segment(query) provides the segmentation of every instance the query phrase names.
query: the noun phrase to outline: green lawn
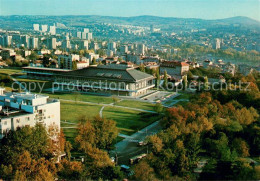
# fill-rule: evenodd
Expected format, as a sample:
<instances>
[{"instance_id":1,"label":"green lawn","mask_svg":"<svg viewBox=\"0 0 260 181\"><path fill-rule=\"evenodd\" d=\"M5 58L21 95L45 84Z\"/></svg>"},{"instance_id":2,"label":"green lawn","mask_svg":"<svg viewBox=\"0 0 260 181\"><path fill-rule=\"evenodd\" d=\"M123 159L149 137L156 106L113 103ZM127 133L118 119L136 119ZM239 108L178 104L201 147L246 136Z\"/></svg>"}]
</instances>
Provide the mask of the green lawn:
<instances>
[{"instance_id":1,"label":"green lawn","mask_svg":"<svg viewBox=\"0 0 260 181\"><path fill-rule=\"evenodd\" d=\"M65 120L69 122L76 123L78 122L78 118L83 115L89 118L91 118L99 114L99 112L102 107L103 106L95 105L91 105L82 103L74 102L67 102L61 101L61 120L63 121ZM65 125L68 126L68 124Z\"/></svg>"},{"instance_id":2,"label":"green lawn","mask_svg":"<svg viewBox=\"0 0 260 181\"><path fill-rule=\"evenodd\" d=\"M141 109L153 111L154 109L154 104L148 102L144 102L132 100L123 100L123 101L116 103L116 105L128 107Z\"/></svg>"},{"instance_id":3,"label":"green lawn","mask_svg":"<svg viewBox=\"0 0 260 181\"><path fill-rule=\"evenodd\" d=\"M108 106L110 107L105 107L103 111L103 116L108 119L111 119L117 122L117 127L119 128L121 133L125 134L130 135L143 128L147 126L158 119L158 117L153 114L149 113L145 113L137 111L114 107L112 106Z\"/></svg>"},{"instance_id":4,"label":"green lawn","mask_svg":"<svg viewBox=\"0 0 260 181\"><path fill-rule=\"evenodd\" d=\"M85 94L64 93L57 93L53 94L49 94L50 97L55 98L63 99L68 100L75 100L75 98L79 101L91 102L98 103L105 103L110 104L108 103L113 103L113 101L111 97L100 96Z\"/></svg>"},{"instance_id":5,"label":"green lawn","mask_svg":"<svg viewBox=\"0 0 260 181\"><path fill-rule=\"evenodd\" d=\"M73 123L78 123L78 118L83 115L89 118L91 118L99 114L99 112L102 106L92 105L85 104L81 103L71 102L72 103L68 102L61 101L61 121L65 121ZM77 130L72 128L65 128L63 130L67 139L73 143L77 133ZM61 122L61 127L77 127L77 125L70 124Z\"/></svg>"},{"instance_id":6,"label":"green lawn","mask_svg":"<svg viewBox=\"0 0 260 181\"><path fill-rule=\"evenodd\" d=\"M0 73L5 74L11 75L12 74L21 73L22 72L21 68L0 68Z\"/></svg>"}]
</instances>

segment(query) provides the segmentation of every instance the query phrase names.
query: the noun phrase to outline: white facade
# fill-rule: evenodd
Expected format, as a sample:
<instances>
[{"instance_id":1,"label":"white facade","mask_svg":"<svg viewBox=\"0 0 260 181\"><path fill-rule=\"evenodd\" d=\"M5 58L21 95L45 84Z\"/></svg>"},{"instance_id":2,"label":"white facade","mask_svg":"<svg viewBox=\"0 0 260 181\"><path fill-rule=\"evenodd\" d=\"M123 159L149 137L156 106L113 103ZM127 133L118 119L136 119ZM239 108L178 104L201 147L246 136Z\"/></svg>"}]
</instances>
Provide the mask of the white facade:
<instances>
[{"instance_id":1,"label":"white facade","mask_svg":"<svg viewBox=\"0 0 260 181\"><path fill-rule=\"evenodd\" d=\"M47 45L49 49L56 49L56 38L52 38L48 39L47 44L49 45Z\"/></svg>"},{"instance_id":2,"label":"white facade","mask_svg":"<svg viewBox=\"0 0 260 181\"><path fill-rule=\"evenodd\" d=\"M42 32L47 32L48 30L48 25L41 25L41 28Z\"/></svg>"},{"instance_id":3,"label":"white facade","mask_svg":"<svg viewBox=\"0 0 260 181\"><path fill-rule=\"evenodd\" d=\"M137 47L137 54L140 55L145 55L145 45L143 44L138 44Z\"/></svg>"},{"instance_id":4,"label":"white facade","mask_svg":"<svg viewBox=\"0 0 260 181\"><path fill-rule=\"evenodd\" d=\"M56 35L56 27L54 26L50 26L50 34L52 35Z\"/></svg>"},{"instance_id":5,"label":"white facade","mask_svg":"<svg viewBox=\"0 0 260 181\"><path fill-rule=\"evenodd\" d=\"M40 28L39 24L33 24L33 27L34 31L39 31L40 29Z\"/></svg>"},{"instance_id":6,"label":"white facade","mask_svg":"<svg viewBox=\"0 0 260 181\"><path fill-rule=\"evenodd\" d=\"M29 39L29 49L38 49L38 38L32 37Z\"/></svg>"},{"instance_id":7,"label":"white facade","mask_svg":"<svg viewBox=\"0 0 260 181\"><path fill-rule=\"evenodd\" d=\"M74 61L78 61L80 60L80 56L75 54L72 54L68 55L59 55L58 58L58 62L59 68L65 69L69 69L72 70L72 62Z\"/></svg>"},{"instance_id":8,"label":"white facade","mask_svg":"<svg viewBox=\"0 0 260 181\"><path fill-rule=\"evenodd\" d=\"M35 126L37 122L45 125L47 129L50 125L56 125L60 130L60 104L59 100L49 99L49 96L38 95L29 93L19 93L3 92L3 88L0 88L0 139L5 135L5 133L11 130L15 130L19 127L28 126Z\"/></svg>"}]
</instances>

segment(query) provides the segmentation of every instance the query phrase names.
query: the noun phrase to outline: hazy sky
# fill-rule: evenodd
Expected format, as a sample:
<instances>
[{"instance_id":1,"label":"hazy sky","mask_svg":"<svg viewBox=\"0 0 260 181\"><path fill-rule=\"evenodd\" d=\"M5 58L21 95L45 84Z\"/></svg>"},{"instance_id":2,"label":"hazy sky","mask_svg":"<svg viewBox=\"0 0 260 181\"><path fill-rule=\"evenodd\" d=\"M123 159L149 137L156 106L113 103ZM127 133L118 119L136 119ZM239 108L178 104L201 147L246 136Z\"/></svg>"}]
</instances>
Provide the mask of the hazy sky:
<instances>
[{"instance_id":1,"label":"hazy sky","mask_svg":"<svg viewBox=\"0 0 260 181\"><path fill-rule=\"evenodd\" d=\"M96 15L119 16L127 16L150 15L169 17L175 17L213 19L217 19L236 16L246 16L260 21L260 0L0 0L0 15Z\"/></svg>"}]
</instances>

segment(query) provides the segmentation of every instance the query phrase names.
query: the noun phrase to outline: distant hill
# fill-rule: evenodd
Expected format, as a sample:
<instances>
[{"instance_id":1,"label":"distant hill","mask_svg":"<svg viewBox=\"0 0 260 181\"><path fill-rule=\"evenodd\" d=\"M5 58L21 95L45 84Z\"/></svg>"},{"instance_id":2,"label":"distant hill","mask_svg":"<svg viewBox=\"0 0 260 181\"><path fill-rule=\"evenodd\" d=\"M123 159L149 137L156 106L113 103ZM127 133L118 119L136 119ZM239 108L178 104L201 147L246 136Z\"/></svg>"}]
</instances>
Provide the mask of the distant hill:
<instances>
[{"instance_id":1,"label":"distant hill","mask_svg":"<svg viewBox=\"0 0 260 181\"><path fill-rule=\"evenodd\" d=\"M165 29L165 30L174 28L175 29L182 29L205 28L209 28L207 27L213 28L216 26L232 26L236 25L237 26L259 30L260 28L260 22L247 17L240 16L229 18L213 20L209 20L192 18L180 18L168 17L148 16L124 17L101 16L93 15L71 16L73 15L61 16L22 16L15 15L11 16L0 16L0 27L12 27L23 26L28 28L32 26L33 23L48 24L52 24L58 22L63 23L68 26L83 26L88 24L99 23L124 24L146 26L154 25L157 27Z\"/></svg>"}]
</instances>

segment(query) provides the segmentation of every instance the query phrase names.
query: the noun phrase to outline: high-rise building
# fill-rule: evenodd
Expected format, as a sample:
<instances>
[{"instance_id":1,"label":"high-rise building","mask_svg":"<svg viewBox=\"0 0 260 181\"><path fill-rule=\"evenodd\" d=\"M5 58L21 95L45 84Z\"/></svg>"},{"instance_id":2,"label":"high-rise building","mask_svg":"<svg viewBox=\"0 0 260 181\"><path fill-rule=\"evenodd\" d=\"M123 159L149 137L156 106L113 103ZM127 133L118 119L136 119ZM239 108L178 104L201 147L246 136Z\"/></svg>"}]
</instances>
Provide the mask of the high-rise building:
<instances>
[{"instance_id":1,"label":"high-rise building","mask_svg":"<svg viewBox=\"0 0 260 181\"><path fill-rule=\"evenodd\" d=\"M93 39L92 33L90 33L82 32L82 39L86 40L90 40L89 41Z\"/></svg>"},{"instance_id":2,"label":"high-rise building","mask_svg":"<svg viewBox=\"0 0 260 181\"><path fill-rule=\"evenodd\" d=\"M21 38L21 44L23 44L25 48L29 48L29 38L31 38L27 35L22 35Z\"/></svg>"},{"instance_id":3,"label":"high-rise building","mask_svg":"<svg viewBox=\"0 0 260 181\"><path fill-rule=\"evenodd\" d=\"M49 49L56 49L56 38L49 38L47 41L48 50Z\"/></svg>"},{"instance_id":4,"label":"high-rise building","mask_svg":"<svg viewBox=\"0 0 260 181\"><path fill-rule=\"evenodd\" d=\"M50 26L50 34L52 35L56 35L56 27L54 26Z\"/></svg>"},{"instance_id":5,"label":"high-rise building","mask_svg":"<svg viewBox=\"0 0 260 181\"><path fill-rule=\"evenodd\" d=\"M87 40L84 40L80 41L79 45L79 49L83 49L88 50L88 41Z\"/></svg>"},{"instance_id":6,"label":"high-rise building","mask_svg":"<svg viewBox=\"0 0 260 181\"><path fill-rule=\"evenodd\" d=\"M38 38L32 37L29 39L29 49L38 49Z\"/></svg>"},{"instance_id":7,"label":"high-rise building","mask_svg":"<svg viewBox=\"0 0 260 181\"><path fill-rule=\"evenodd\" d=\"M124 54L128 52L128 46L126 45L124 45L120 47L120 50L121 54Z\"/></svg>"},{"instance_id":8,"label":"high-rise building","mask_svg":"<svg viewBox=\"0 0 260 181\"><path fill-rule=\"evenodd\" d=\"M33 27L34 31L39 31L40 29L40 25L38 24L33 24Z\"/></svg>"},{"instance_id":9,"label":"high-rise building","mask_svg":"<svg viewBox=\"0 0 260 181\"><path fill-rule=\"evenodd\" d=\"M71 48L70 41L69 39L65 39L67 40L63 40L61 46L63 49L70 49Z\"/></svg>"},{"instance_id":10,"label":"high-rise building","mask_svg":"<svg viewBox=\"0 0 260 181\"><path fill-rule=\"evenodd\" d=\"M108 43L108 50L114 51L113 52L115 55L116 53L116 42L112 42Z\"/></svg>"},{"instance_id":11,"label":"high-rise building","mask_svg":"<svg viewBox=\"0 0 260 181\"><path fill-rule=\"evenodd\" d=\"M90 47L90 49L96 50L95 51L99 49L98 43L97 43L94 41L92 41Z\"/></svg>"},{"instance_id":12,"label":"high-rise building","mask_svg":"<svg viewBox=\"0 0 260 181\"><path fill-rule=\"evenodd\" d=\"M10 46L12 43L12 36L8 35L3 35L2 42L3 40L2 45L5 47Z\"/></svg>"},{"instance_id":13,"label":"high-rise building","mask_svg":"<svg viewBox=\"0 0 260 181\"><path fill-rule=\"evenodd\" d=\"M77 32L77 36L80 40L82 38L81 34L83 34L81 32Z\"/></svg>"},{"instance_id":14,"label":"high-rise building","mask_svg":"<svg viewBox=\"0 0 260 181\"><path fill-rule=\"evenodd\" d=\"M145 45L143 44L138 44L137 47L137 54L140 55L145 55Z\"/></svg>"},{"instance_id":15,"label":"high-rise building","mask_svg":"<svg viewBox=\"0 0 260 181\"><path fill-rule=\"evenodd\" d=\"M47 32L48 30L48 25L41 25L41 31L43 32Z\"/></svg>"},{"instance_id":16,"label":"high-rise building","mask_svg":"<svg viewBox=\"0 0 260 181\"><path fill-rule=\"evenodd\" d=\"M220 49L221 47L221 39L217 38L215 44L215 49Z\"/></svg>"},{"instance_id":17,"label":"high-rise building","mask_svg":"<svg viewBox=\"0 0 260 181\"><path fill-rule=\"evenodd\" d=\"M84 31L82 32L86 33L90 33L90 32L88 28L84 28Z\"/></svg>"}]
</instances>

